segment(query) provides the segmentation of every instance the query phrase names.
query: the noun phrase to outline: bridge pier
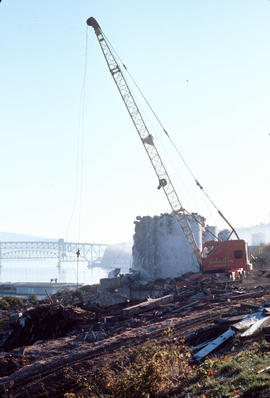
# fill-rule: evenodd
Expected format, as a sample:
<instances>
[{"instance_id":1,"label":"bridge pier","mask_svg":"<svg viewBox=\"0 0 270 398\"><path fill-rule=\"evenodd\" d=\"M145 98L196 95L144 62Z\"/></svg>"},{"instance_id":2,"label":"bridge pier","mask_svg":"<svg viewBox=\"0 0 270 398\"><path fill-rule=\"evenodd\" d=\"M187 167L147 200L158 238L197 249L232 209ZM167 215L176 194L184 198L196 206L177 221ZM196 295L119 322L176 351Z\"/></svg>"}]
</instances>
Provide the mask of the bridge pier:
<instances>
[{"instance_id":1,"label":"bridge pier","mask_svg":"<svg viewBox=\"0 0 270 398\"><path fill-rule=\"evenodd\" d=\"M61 267L61 262L65 256L65 246L64 239L59 239L58 242L58 267Z\"/></svg>"}]
</instances>

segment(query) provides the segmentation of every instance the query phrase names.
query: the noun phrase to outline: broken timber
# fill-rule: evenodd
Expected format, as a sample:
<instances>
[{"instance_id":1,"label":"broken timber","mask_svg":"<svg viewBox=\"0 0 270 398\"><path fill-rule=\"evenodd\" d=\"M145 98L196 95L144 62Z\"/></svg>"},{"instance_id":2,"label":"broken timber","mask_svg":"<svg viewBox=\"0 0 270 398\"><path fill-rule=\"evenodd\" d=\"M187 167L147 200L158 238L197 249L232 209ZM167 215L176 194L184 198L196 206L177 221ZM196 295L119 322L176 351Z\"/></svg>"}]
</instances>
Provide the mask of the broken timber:
<instances>
[{"instance_id":1,"label":"broken timber","mask_svg":"<svg viewBox=\"0 0 270 398\"><path fill-rule=\"evenodd\" d=\"M228 330L215 339L213 340L193 356L195 360L199 361L209 354L226 341L234 335L235 333L236 332L231 329L228 329Z\"/></svg>"},{"instance_id":2,"label":"broken timber","mask_svg":"<svg viewBox=\"0 0 270 398\"><path fill-rule=\"evenodd\" d=\"M136 305L122 309L122 313L124 317L130 317L141 312L147 311L158 307L162 304L166 304L172 302L174 298L175 297L171 294L172 295L168 295L155 299L153 299L149 298L148 300Z\"/></svg>"},{"instance_id":3,"label":"broken timber","mask_svg":"<svg viewBox=\"0 0 270 398\"><path fill-rule=\"evenodd\" d=\"M247 329L257 322L258 321L265 317L264 316L262 313L262 311L257 311L259 312L253 313L247 316L239 322L236 323L232 325L232 329L236 331L241 331Z\"/></svg>"},{"instance_id":4,"label":"broken timber","mask_svg":"<svg viewBox=\"0 0 270 398\"><path fill-rule=\"evenodd\" d=\"M264 317L253 324L251 327L241 334L242 339L243 338L246 338L251 336L255 334L263 325L265 325L269 324L270 320L270 317L268 316L266 316Z\"/></svg>"}]
</instances>

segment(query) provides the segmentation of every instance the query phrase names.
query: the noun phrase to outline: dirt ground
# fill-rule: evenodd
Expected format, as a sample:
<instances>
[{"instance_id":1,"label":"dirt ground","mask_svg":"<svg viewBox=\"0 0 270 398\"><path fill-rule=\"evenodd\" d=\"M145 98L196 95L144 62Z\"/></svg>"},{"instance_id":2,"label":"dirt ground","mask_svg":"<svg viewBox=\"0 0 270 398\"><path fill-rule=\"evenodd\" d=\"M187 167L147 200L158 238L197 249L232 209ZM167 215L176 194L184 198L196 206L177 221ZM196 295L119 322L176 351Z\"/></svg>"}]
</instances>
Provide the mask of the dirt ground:
<instances>
[{"instance_id":1,"label":"dirt ground","mask_svg":"<svg viewBox=\"0 0 270 398\"><path fill-rule=\"evenodd\" d=\"M0 354L0 396L4 398L9 397L63 397L66 392L78 391L80 378L90 376L93 369L105 360L109 361L118 356L119 351L146 341L154 340L161 344L169 339L165 331L172 327L174 331L174 340L188 338L189 344L194 345L222 333L222 327L214 322L217 318L235 315L249 307L256 306L270 302L270 281L267 277L261 280L248 280L241 287L237 285L228 289L224 285L200 287L200 294L196 296L196 291L189 289L190 297L185 289L174 296L174 300L170 303L148 311L140 312L130 318L126 319L121 316L122 307L113 311L109 308L93 321L93 311L89 311L89 320L87 324L87 310L85 310L83 325L78 324L63 337L52 339L35 344L19 347ZM8 311L2 311L0 323L1 331L6 330L8 326Z\"/></svg>"}]
</instances>

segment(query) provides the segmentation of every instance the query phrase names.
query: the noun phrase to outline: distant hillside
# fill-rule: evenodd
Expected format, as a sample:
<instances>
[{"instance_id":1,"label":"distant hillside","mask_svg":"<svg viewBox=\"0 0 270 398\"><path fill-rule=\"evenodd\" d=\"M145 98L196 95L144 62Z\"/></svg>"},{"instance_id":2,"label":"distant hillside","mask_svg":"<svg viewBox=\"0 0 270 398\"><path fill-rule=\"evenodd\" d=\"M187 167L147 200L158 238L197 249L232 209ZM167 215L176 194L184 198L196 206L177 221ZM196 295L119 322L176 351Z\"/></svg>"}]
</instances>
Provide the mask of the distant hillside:
<instances>
[{"instance_id":1,"label":"distant hillside","mask_svg":"<svg viewBox=\"0 0 270 398\"><path fill-rule=\"evenodd\" d=\"M13 233L5 232L0 232L0 241L32 241L47 240L47 238L42 237L38 236L34 236L30 235Z\"/></svg>"},{"instance_id":2,"label":"distant hillside","mask_svg":"<svg viewBox=\"0 0 270 398\"><path fill-rule=\"evenodd\" d=\"M255 225L248 227L244 227L238 228L236 229L239 234L241 238L247 241L249 245L258 245L261 243L269 243L270 241L270 223L266 224L264 223L260 223L262 224Z\"/></svg>"}]
</instances>

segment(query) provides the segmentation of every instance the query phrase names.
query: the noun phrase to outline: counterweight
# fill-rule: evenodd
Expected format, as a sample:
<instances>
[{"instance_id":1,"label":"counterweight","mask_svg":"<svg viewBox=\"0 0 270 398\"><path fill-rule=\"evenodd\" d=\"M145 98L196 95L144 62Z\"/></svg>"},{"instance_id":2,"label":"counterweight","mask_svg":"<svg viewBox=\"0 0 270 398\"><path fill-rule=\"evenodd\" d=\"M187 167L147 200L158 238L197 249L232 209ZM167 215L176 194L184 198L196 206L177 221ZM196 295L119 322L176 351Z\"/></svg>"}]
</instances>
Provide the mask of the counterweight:
<instances>
[{"instance_id":1,"label":"counterweight","mask_svg":"<svg viewBox=\"0 0 270 398\"><path fill-rule=\"evenodd\" d=\"M187 240L194 252L200 264L201 264L201 253L193 233L189 220L189 214L183 207L168 174L157 149L154 143L154 140L147 127L142 116L119 65L97 21L92 17L87 20L87 24L93 27L102 51L109 69L129 114L137 131L155 172L158 178L159 184L158 189L162 188L167 198L173 213Z\"/></svg>"}]
</instances>

